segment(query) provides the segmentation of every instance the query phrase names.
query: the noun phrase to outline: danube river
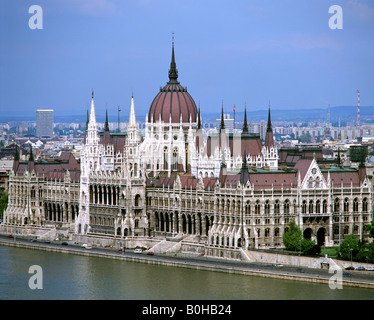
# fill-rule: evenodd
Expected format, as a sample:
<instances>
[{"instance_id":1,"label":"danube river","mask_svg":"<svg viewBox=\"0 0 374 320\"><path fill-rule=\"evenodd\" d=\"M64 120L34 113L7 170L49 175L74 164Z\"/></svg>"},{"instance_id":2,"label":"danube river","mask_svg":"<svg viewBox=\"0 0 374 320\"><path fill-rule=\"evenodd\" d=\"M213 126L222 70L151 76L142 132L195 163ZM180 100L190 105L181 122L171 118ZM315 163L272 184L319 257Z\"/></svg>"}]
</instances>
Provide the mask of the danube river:
<instances>
[{"instance_id":1,"label":"danube river","mask_svg":"<svg viewBox=\"0 0 374 320\"><path fill-rule=\"evenodd\" d=\"M0 300L13 299L40 299L44 300L51 299L59 300L94 299L103 300L107 299L166 300L204 300L281 299L327 300L346 299L374 299L374 290L349 287L332 290L328 285L307 283L295 281L274 279L218 272L179 268L93 257L62 253L57 253L13 247L0 246ZM29 280L35 273L28 273L31 265L40 265L42 272L42 289L30 289Z\"/></svg>"}]
</instances>

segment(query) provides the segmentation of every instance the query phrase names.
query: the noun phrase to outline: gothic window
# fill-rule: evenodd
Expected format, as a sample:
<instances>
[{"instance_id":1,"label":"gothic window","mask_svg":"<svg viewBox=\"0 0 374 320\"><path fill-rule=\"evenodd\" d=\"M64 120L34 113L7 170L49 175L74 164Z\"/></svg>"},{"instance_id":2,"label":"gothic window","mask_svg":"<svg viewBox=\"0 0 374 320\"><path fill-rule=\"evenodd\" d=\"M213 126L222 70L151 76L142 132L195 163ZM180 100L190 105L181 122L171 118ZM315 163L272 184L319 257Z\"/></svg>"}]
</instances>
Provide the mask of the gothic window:
<instances>
[{"instance_id":1,"label":"gothic window","mask_svg":"<svg viewBox=\"0 0 374 320\"><path fill-rule=\"evenodd\" d=\"M269 237L270 235L270 230L271 229L267 228L265 230L265 237Z\"/></svg>"},{"instance_id":2,"label":"gothic window","mask_svg":"<svg viewBox=\"0 0 374 320\"><path fill-rule=\"evenodd\" d=\"M340 206L340 199L338 198L336 198L334 202L334 212L337 213L339 212Z\"/></svg>"},{"instance_id":3,"label":"gothic window","mask_svg":"<svg viewBox=\"0 0 374 320\"><path fill-rule=\"evenodd\" d=\"M284 214L288 214L290 213L289 208L290 210L290 203L288 199L286 199L284 203Z\"/></svg>"},{"instance_id":4,"label":"gothic window","mask_svg":"<svg viewBox=\"0 0 374 320\"><path fill-rule=\"evenodd\" d=\"M359 227L356 225L354 225L353 229L353 233L356 234L360 233L359 232Z\"/></svg>"},{"instance_id":5,"label":"gothic window","mask_svg":"<svg viewBox=\"0 0 374 320\"><path fill-rule=\"evenodd\" d=\"M344 229L344 235L348 235L349 233L349 226L345 226Z\"/></svg>"},{"instance_id":6,"label":"gothic window","mask_svg":"<svg viewBox=\"0 0 374 320\"><path fill-rule=\"evenodd\" d=\"M265 202L265 208L264 206L265 212L263 213L268 214L270 213L270 204L268 200Z\"/></svg>"},{"instance_id":7,"label":"gothic window","mask_svg":"<svg viewBox=\"0 0 374 320\"><path fill-rule=\"evenodd\" d=\"M367 212L368 210L368 202L367 198L364 198L362 204L362 212Z\"/></svg>"},{"instance_id":8,"label":"gothic window","mask_svg":"<svg viewBox=\"0 0 374 320\"><path fill-rule=\"evenodd\" d=\"M163 157L163 164L164 170L168 170L168 151L167 147L164 148Z\"/></svg>"},{"instance_id":9,"label":"gothic window","mask_svg":"<svg viewBox=\"0 0 374 320\"><path fill-rule=\"evenodd\" d=\"M172 170L177 170L178 166L178 150L176 147L173 151L172 167Z\"/></svg>"},{"instance_id":10,"label":"gothic window","mask_svg":"<svg viewBox=\"0 0 374 320\"><path fill-rule=\"evenodd\" d=\"M276 200L274 206L274 212L275 214L279 214L280 213L280 209L279 200Z\"/></svg>"},{"instance_id":11,"label":"gothic window","mask_svg":"<svg viewBox=\"0 0 374 320\"><path fill-rule=\"evenodd\" d=\"M315 188L320 188L320 180L318 176L315 181Z\"/></svg>"},{"instance_id":12,"label":"gothic window","mask_svg":"<svg viewBox=\"0 0 374 320\"><path fill-rule=\"evenodd\" d=\"M344 212L347 213L349 212L349 200L350 199L346 198L344 200Z\"/></svg>"},{"instance_id":13,"label":"gothic window","mask_svg":"<svg viewBox=\"0 0 374 320\"><path fill-rule=\"evenodd\" d=\"M246 215L250 215L250 205L249 201L246 202L245 213Z\"/></svg>"},{"instance_id":14,"label":"gothic window","mask_svg":"<svg viewBox=\"0 0 374 320\"><path fill-rule=\"evenodd\" d=\"M135 197L135 201L134 203L135 207L141 206L141 198L139 194L138 193Z\"/></svg>"},{"instance_id":15,"label":"gothic window","mask_svg":"<svg viewBox=\"0 0 374 320\"><path fill-rule=\"evenodd\" d=\"M305 214L307 210L307 203L305 199L302 204L302 213L304 213Z\"/></svg>"},{"instance_id":16,"label":"gothic window","mask_svg":"<svg viewBox=\"0 0 374 320\"><path fill-rule=\"evenodd\" d=\"M255 206L255 214L260 214L261 209L260 202L261 201L257 200Z\"/></svg>"},{"instance_id":17,"label":"gothic window","mask_svg":"<svg viewBox=\"0 0 374 320\"><path fill-rule=\"evenodd\" d=\"M353 201L353 212L358 212L358 200L356 197Z\"/></svg>"},{"instance_id":18,"label":"gothic window","mask_svg":"<svg viewBox=\"0 0 374 320\"><path fill-rule=\"evenodd\" d=\"M320 200L317 200L316 203L315 211L316 213L320 213L320 209L321 211L320 206Z\"/></svg>"},{"instance_id":19,"label":"gothic window","mask_svg":"<svg viewBox=\"0 0 374 320\"><path fill-rule=\"evenodd\" d=\"M310 200L309 203L309 214L312 214L314 210L313 211L314 207L313 209L314 205L313 200Z\"/></svg>"},{"instance_id":20,"label":"gothic window","mask_svg":"<svg viewBox=\"0 0 374 320\"><path fill-rule=\"evenodd\" d=\"M327 200L324 200L323 203L323 213L327 213Z\"/></svg>"},{"instance_id":21,"label":"gothic window","mask_svg":"<svg viewBox=\"0 0 374 320\"><path fill-rule=\"evenodd\" d=\"M277 237L279 237L280 233L280 229L279 228L275 228L274 232L274 236Z\"/></svg>"},{"instance_id":22,"label":"gothic window","mask_svg":"<svg viewBox=\"0 0 374 320\"><path fill-rule=\"evenodd\" d=\"M311 176L308 181L308 188L312 188L313 186L313 180Z\"/></svg>"}]
</instances>

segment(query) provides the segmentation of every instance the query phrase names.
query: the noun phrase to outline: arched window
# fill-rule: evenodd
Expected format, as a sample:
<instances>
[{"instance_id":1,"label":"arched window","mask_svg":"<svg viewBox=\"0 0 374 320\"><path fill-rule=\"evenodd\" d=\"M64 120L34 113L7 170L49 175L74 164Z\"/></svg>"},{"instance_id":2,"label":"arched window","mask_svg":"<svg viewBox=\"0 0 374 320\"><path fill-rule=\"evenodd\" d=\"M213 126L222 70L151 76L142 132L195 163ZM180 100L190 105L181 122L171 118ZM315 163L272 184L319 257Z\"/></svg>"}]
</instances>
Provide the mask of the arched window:
<instances>
[{"instance_id":1,"label":"arched window","mask_svg":"<svg viewBox=\"0 0 374 320\"><path fill-rule=\"evenodd\" d=\"M307 211L307 203L305 199L302 204L302 212L304 215Z\"/></svg>"},{"instance_id":2,"label":"arched window","mask_svg":"<svg viewBox=\"0 0 374 320\"><path fill-rule=\"evenodd\" d=\"M349 226L345 226L344 229L344 235L348 235L349 233Z\"/></svg>"},{"instance_id":3,"label":"arched window","mask_svg":"<svg viewBox=\"0 0 374 320\"><path fill-rule=\"evenodd\" d=\"M267 228L265 230L265 237L269 237L270 235L270 230L271 229Z\"/></svg>"},{"instance_id":4,"label":"arched window","mask_svg":"<svg viewBox=\"0 0 374 320\"><path fill-rule=\"evenodd\" d=\"M367 198L364 198L362 204L362 212L367 212L368 210L368 202Z\"/></svg>"},{"instance_id":5,"label":"arched window","mask_svg":"<svg viewBox=\"0 0 374 320\"><path fill-rule=\"evenodd\" d=\"M313 188L313 180L311 176L308 181L308 188Z\"/></svg>"},{"instance_id":6,"label":"arched window","mask_svg":"<svg viewBox=\"0 0 374 320\"><path fill-rule=\"evenodd\" d=\"M356 212L357 214L358 210L358 200L356 197L353 201L353 212Z\"/></svg>"},{"instance_id":7,"label":"arched window","mask_svg":"<svg viewBox=\"0 0 374 320\"><path fill-rule=\"evenodd\" d=\"M166 147L164 148L163 157L163 166L164 170L168 170L168 148Z\"/></svg>"},{"instance_id":8,"label":"arched window","mask_svg":"<svg viewBox=\"0 0 374 320\"><path fill-rule=\"evenodd\" d=\"M327 205L327 200L324 200L323 203L323 213L327 213L327 208L328 210Z\"/></svg>"},{"instance_id":9,"label":"arched window","mask_svg":"<svg viewBox=\"0 0 374 320\"><path fill-rule=\"evenodd\" d=\"M280 229L279 228L275 228L274 232L274 236L277 237L279 237L280 233Z\"/></svg>"},{"instance_id":10,"label":"arched window","mask_svg":"<svg viewBox=\"0 0 374 320\"><path fill-rule=\"evenodd\" d=\"M315 188L320 188L320 180L318 176L315 181Z\"/></svg>"},{"instance_id":11,"label":"arched window","mask_svg":"<svg viewBox=\"0 0 374 320\"><path fill-rule=\"evenodd\" d=\"M320 209L321 211L320 204L320 200L318 200L316 201L315 212L319 214L321 212Z\"/></svg>"},{"instance_id":12,"label":"arched window","mask_svg":"<svg viewBox=\"0 0 374 320\"><path fill-rule=\"evenodd\" d=\"M174 170L174 171L178 169L178 149L176 148L175 147L173 151L172 166L172 170Z\"/></svg>"},{"instance_id":13,"label":"arched window","mask_svg":"<svg viewBox=\"0 0 374 320\"><path fill-rule=\"evenodd\" d=\"M347 213L349 212L349 200L350 199L346 198L344 200L344 212Z\"/></svg>"},{"instance_id":14,"label":"arched window","mask_svg":"<svg viewBox=\"0 0 374 320\"><path fill-rule=\"evenodd\" d=\"M255 204L255 214L260 214L261 209L260 202L258 199Z\"/></svg>"},{"instance_id":15,"label":"arched window","mask_svg":"<svg viewBox=\"0 0 374 320\"><path fill-rule=\"evenodd\" d=\"M309 214L311 214L315 211L313 210L314 208L314 204L313 200L310 200L309 203Z\"/></svg>"},{"instance_id":16,"label":"arched window","mask_svg":"<svg viewBox=\"0 0 374 320\"><path fill-rule=\"evenodd\" d=\"M141 206L141 197L138 193L135 197L135 201L134 203L135 207Z\"/></svg>"},{"instance_id":17,"label":"arched window","mask_svg":"<svg viewBox=\"0 0 374 320\"><path fill-rule=\"evenodd\" d=\"M340 206L340 199L338 198L336 198L334 202L334 212L337 213L339 212Z\"/></svg>"},{"instance_id":18,"label":"arched window","mask_svg":"<svg viewBox=\"0 0 374 320\"><path fill-rule=\"evenodd\" d=\"M280 213L280 209L279 200L276 200L274 206L274 214L278 214Z\"/></svg>"},{"instance_id":19,"label":"arched window","mask_svg":"<svg viewBox=\"0 0 374 320\"><path fill-rule=\"evenodd\" d=\"M286 199L284 203L284 214L289 214L290 203L288 199Z\"/></svg>"},{"instance_id":20,"label":"arched window","mask_svg":"<svg viewBox=\"0 0 374 320\"><path fill-rule=\"evenodd\" d=\"M265 211L264 213L267 214L271 213L270 212L270 204L268 200L265 202L264 212Z\"/></svg>"},{"instance_id":21,"label":"arched window","mask_svg":"<svg viewBox=\"0 0 374 320\"><path fill-rule=\"evenodd\" d=\"M246 215L250 215L250 203L248 200L246 203L245 209L245 213Z\"/></svg>"},{"instance_id":22,"label":"arched window","mask_svg":"<svg viewBox=\"0 0 374 320\"><path fill-rule=\"evenodd\" d=\"M356 225L354 225L353 229L353 233L356 234L360 233L359 232L359 227Z\"/></svg>"}]
</instances>

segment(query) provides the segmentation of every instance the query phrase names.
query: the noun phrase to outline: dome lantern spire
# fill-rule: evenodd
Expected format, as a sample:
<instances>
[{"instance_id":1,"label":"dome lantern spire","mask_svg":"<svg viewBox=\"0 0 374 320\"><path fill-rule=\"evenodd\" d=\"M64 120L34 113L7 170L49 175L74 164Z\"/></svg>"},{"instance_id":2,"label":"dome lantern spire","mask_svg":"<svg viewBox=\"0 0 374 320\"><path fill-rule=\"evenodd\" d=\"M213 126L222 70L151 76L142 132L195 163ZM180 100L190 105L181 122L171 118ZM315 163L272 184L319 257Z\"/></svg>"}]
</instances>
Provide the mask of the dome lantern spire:
<instances>
[{"instance_id":1,"label":"dome lantern spire","mask_svg":"<svg viewBox=\"0 0 374 320\"><path fill-rule=\"evenodd\" d=\"M179 84L178 80L177 82L178 76L178 71L176 67L174 49L174 32L172 35L172 55L169 72L169 80L168 84Z\"/></svg>"}]
</instances>

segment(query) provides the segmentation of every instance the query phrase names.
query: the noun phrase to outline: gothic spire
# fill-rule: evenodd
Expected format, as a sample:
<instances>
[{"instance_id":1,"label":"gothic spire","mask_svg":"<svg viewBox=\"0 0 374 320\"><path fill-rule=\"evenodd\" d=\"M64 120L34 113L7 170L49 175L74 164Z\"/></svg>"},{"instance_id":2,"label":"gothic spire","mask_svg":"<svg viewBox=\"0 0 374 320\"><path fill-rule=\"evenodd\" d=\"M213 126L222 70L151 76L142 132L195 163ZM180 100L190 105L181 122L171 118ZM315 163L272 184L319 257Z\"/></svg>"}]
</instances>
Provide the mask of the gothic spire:
<instances>
[{"instance_id":1,"label":"gothic spire","mask_svg":"<svg viewBox=\"0 0 374 320\"><path fill-rule=\"evenodd\" d=\"M220 131L225 129L224 121L223 106L222 104L221 118L220 129Z\"/></svg>"},{"instance_id":2,"label":"gothic spire","mask_svg":"<svg viewBox=\"0 0 374 320\"><path fill-rule=\"evenodd\" d=\"M269 103L268 117L267 128L267 132L272 132L271 116L270 111L270 105Z\"/></svg>"},{"instance_id":3,"label":"gothic spire","mask_svg":"<svg viewBox=\"0 0 374 320\"><path fill-rule=\"evenodd\" d=\"M29 161L32 162L34 161L34 158L32 146L30 143L30 150Z\"/></svg>"},{"instance_id":4,"label":"gothic spire","mask_svg":"<svg viewBox=\"0 0 374 320\"><path fill-rule=\"evenodd\" d=\"M201 121L200 111L200 107L199 106L198 115L198 122L197 129L201 129L202 128Z\"/></svg>"},{"instance_id":5,"label":"gothic spire","mask_svg":"<svg viewBox=\"0 0 374 320\"><path fill-rule=\"evenodd\" d=\"M269 104L268 118L267 129L265 140L265 146L268 150L269 149L273 147L274 147L274 140L272 127L271 123L270 106Z\"/></svg>"},{"instance_id":6,"label":"gothic spire","mask_svg":"<svg viewBox=\"0 0 374 320\"><path fill-rule=\"evenodd\" d=\"M92 125L96 125L96 116L95 112L94 97L94 93L92 90L92 95L91 106L90 113L89 126L90 124Z\"/></svg>"},{"instance_id":7,"label":"gothic spire","mask_svg":"<svg viewBox=\"0 0 374 320\"><path fill-rule=\"evenodd\" d=\"M169 80L168 84L179 84L178 80L177 82L178 76L178 71L176 67L174 49L174 34L173 32L172 39L172 55L169 72Z\"/></svg>"},{"instance_id":8,"label":"gothic spire","mask_svg":"<svg viewBox=\"0 0 374 320\"><path fill-rule=\"evenodd\" d=\"M135 108L134 99L133 94L131 100L130 113L129 118L129 122L128 126L132 128L136 128L137 127L136 123Z\"/></svg>"},{"instance_id":9,"label":"gothic spire","mask_svg":"<svg viewBox=\"0 0 374 320\"><path fill-rule=\"evenodd\" d=\"M109 128L108 117L108 113L106 109L106 118L105 122L104 131L109 132Z\"/></svg>"},{"instance_id":10,"label":"gothic spire","mask_svg":"<svg viewBox=\"0 0 374 320\"><path fill-rule=\"evenodd\" d=\"M248 133L248 126L247 119L246 108L245 106L244 121L243 126L242 133Z\"/></svg>"}]
</instances>

